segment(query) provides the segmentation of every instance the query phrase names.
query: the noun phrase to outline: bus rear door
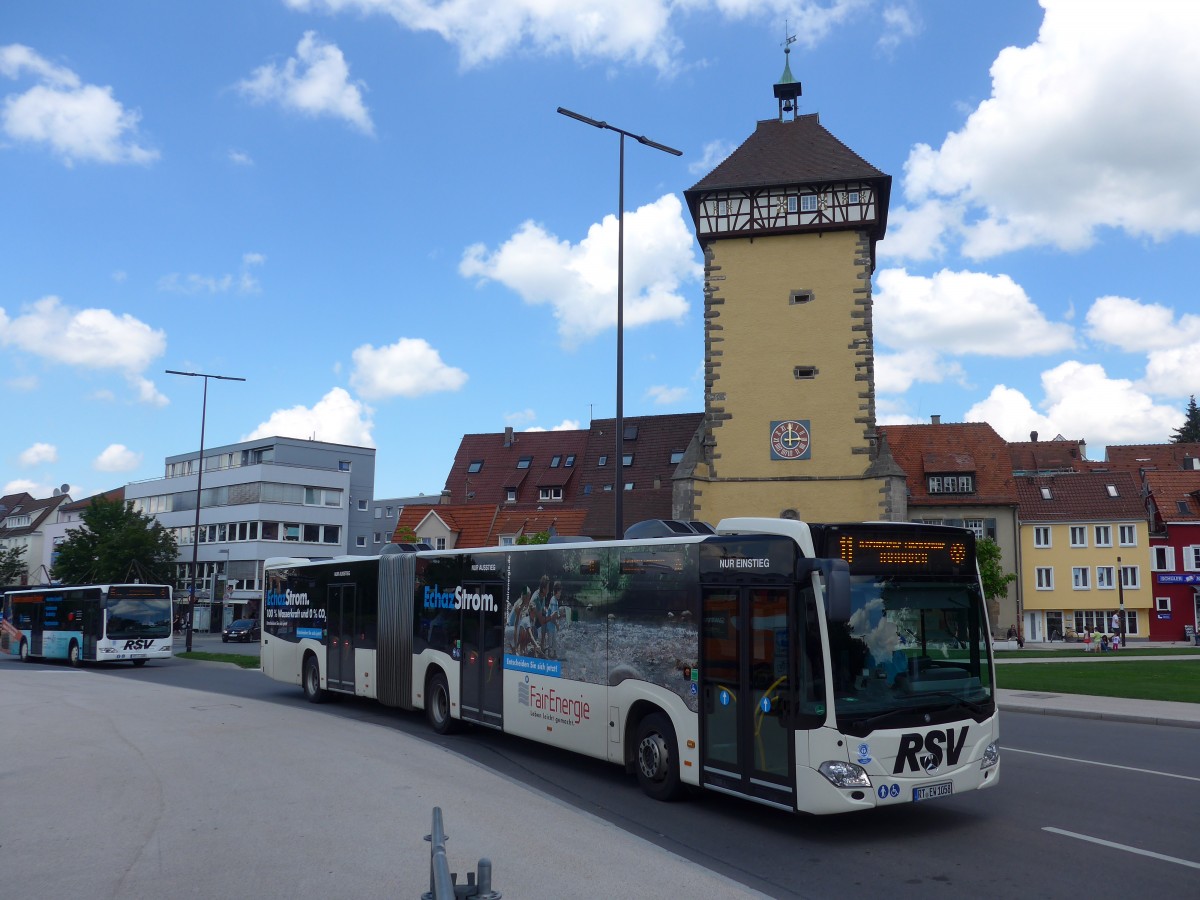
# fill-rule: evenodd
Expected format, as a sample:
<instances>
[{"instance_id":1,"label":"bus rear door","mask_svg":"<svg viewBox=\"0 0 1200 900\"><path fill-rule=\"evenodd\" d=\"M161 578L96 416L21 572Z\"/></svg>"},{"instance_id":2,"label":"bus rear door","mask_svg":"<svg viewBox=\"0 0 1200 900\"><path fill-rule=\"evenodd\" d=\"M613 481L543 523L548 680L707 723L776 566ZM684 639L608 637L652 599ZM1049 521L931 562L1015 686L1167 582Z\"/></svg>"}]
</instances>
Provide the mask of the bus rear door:
<instances>
[{"instance_id":1,"label":"bus rear door","mask_svg":"<svg viewBox=\"0 0 1200 900\"><path fill-rule=\"evenodd\" d=\"M358 626L357 592L354 583L329 585L326 610L328 639L327 650L327 680L329 688L353 693L355 689L355 637Z\"/></svg>"},{"instance_id":2,"label":"bus rear door","mask_svg":"<svg viewBox=\"0 0 1200 900\"><path fill-rule=\"evenodd\" d=\"M702 690L701 729L702 783L709 788L755 799L788 810L795 810L793 718L794 688L791 662L795 631L788 588L707 586L702 592L701 680Z\"/></svg>"},{"instance_id":3,"label":"bus rear door","mask_svg":"<svg viewBox=\"0 0 1200 900\"><path fill-rule=\"evenodd\" d=\"M487 610L484 602L479 610L465 610L462 615L461 682L461 714L463 719L496 728L503 726L503 666L504 614L502 609ZM465 584L466 594L503 598L502 585Z\"/></svg>"}]
</instances>

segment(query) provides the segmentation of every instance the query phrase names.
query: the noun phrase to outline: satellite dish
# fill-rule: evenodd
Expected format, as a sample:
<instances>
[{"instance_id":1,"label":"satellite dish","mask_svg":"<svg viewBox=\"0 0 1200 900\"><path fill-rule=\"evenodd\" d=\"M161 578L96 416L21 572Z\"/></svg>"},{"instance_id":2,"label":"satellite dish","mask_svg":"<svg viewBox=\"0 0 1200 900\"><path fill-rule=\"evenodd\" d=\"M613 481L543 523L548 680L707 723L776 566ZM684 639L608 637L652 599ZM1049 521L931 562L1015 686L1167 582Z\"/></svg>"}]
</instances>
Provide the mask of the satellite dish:
<instances>
[{"instance_id":1,"label":"satellite dish","mask_svg":"<svg viewBox=\"0 0 1200 900\"><path fill-rule=\"evenodd\" d=\"M55 488L52 493L52 495L56 497L61 495L62 491L58 488Z\"/></svg>"},{"instance_id":2,"label":"satellite dish","mask_svg":"<svg viewBox=\"0 0 1200 900\"><path fill-rule=\"evenodd\" d=\"M67 494L69 491L69 484L63 483L59 489L62 494Z\"/></svg>"}]
</instances>

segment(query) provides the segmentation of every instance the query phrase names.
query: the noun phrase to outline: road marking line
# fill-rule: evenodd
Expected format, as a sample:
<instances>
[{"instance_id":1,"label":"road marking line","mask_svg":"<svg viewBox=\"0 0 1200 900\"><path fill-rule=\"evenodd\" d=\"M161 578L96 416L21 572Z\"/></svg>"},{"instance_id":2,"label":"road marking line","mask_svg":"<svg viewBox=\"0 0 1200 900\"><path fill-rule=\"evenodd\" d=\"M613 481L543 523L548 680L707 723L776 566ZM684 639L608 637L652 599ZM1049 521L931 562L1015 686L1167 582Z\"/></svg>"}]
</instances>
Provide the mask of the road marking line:
<instances>
[{"instance_id":1,"label":"road marking line","mask_svg":"<svg viewBox=\"0 0 1200 900\"><path fill-rule=\"evenodd\" d=\"M1043 827L1042 830L1053 833L1140 855L1193 868L1200 869L1200 863L1170 856L1142 849L1052 827Z\"/></svg>"},{"instance_id":2,"label":"road marking line","mask_svg":"<svg viewBox=\"0 0 1200 900\"><path fill-rule=\"evenodd\" d=\"M1021 753L1055 759L1117 769L1134 772L1192 781L1200 783L1200 777L1184 775L1102 762L1038 752L1008 747L1004 747L1001 752Z\"/></svg>"}]
</instances>

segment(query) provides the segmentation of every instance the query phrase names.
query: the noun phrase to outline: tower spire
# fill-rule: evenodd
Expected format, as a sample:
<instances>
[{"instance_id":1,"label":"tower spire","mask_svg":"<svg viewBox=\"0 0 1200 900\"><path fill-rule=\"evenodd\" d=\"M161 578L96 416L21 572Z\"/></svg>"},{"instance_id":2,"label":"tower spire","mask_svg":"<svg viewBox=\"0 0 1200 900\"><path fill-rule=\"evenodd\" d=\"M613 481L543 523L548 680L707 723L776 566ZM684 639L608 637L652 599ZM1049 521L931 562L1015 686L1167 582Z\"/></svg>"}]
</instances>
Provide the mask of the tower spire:
<instances>
[{"instance_id":1,"label":"tower spire","mask_svg":"<svg viewBox=\"0 0 1200 900\"><path fill-rule=\"evenodd\" d=\"M802 93L802 84L793 77L790 67L790 46L797 40L794 34L788 35L785 21L785 39L782 44L785 55L785 66L779 82L774 85L774 94L778 102L780 121L787 121L790 114L790 119L794 121L798 108L798 99Z\"/></svg>"}]
</instances>

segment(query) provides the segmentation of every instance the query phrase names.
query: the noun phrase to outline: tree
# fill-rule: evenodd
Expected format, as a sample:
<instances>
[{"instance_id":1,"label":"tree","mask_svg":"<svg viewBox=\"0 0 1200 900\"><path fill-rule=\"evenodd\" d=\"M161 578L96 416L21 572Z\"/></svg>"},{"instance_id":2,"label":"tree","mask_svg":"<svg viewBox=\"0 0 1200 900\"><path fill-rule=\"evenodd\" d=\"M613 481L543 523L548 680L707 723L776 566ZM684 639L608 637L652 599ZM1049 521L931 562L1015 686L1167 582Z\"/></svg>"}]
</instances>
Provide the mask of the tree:
<instances>
[{"instance_id":1,"label":"tree","mask_svg":"<svg viewBox=\"0 0 1200 900\"><path fill-rule=\"evenodd\" d=\"M545 544L549 543L550 535L549 531L541 531L530 534L521 534L516 541L516 545L530 545Z\"/></svg>"},{"instance_id":2,"label":"tree","mask_svg":"<svg viewBox=\"0 0 1200 900\"><path fill-rule=\"evenodd\" d=\"M1171 443L1189 443L1200 442L1200 410L1197 406L1195 395L1191 395L1185 413L1185 419L1182 425L1172 434Z\"/></svg>"},{"instance_id":3,"label":"tree","mask_svg":"<svg viewBox=\"0 0 1200 900\"><path fill-rule=\"evenodd\" d=\"M27 549L24 545L0 550L0 585L16 585L21 583L22 579L27 573L27 566L22 557Z\"/></svg>"},{"instance_id":4,"label":"tree","mask_svg":"<svg viewBox=\"0 0 1200 900\"><path fill-rule=\"evenodd\" d=\"M990 538L984 537L976 540L976 556L985 597L989 602L989 610L994 616L998 614L999 606L997 602L1000 598L1006 596L1009 584L1016 580L1017 576L1013 573L1004 573L1001 557L1001 549L996 541Z\"/></svg>"},{"instance_id":5,"label":"tree","mask_svg":"<svg viewBox=\"0 0 1200 900\"><path fill-rule=\"evenodd\" d=\"M153 518L135 511L130 503L98 497L81 513L82 527L68 530L66 539L59 547L58 558L53 570L54 577L66 584L101 583L131 581L171 584L178 550L174 536Z\"/></svg>"}]
</instances>

